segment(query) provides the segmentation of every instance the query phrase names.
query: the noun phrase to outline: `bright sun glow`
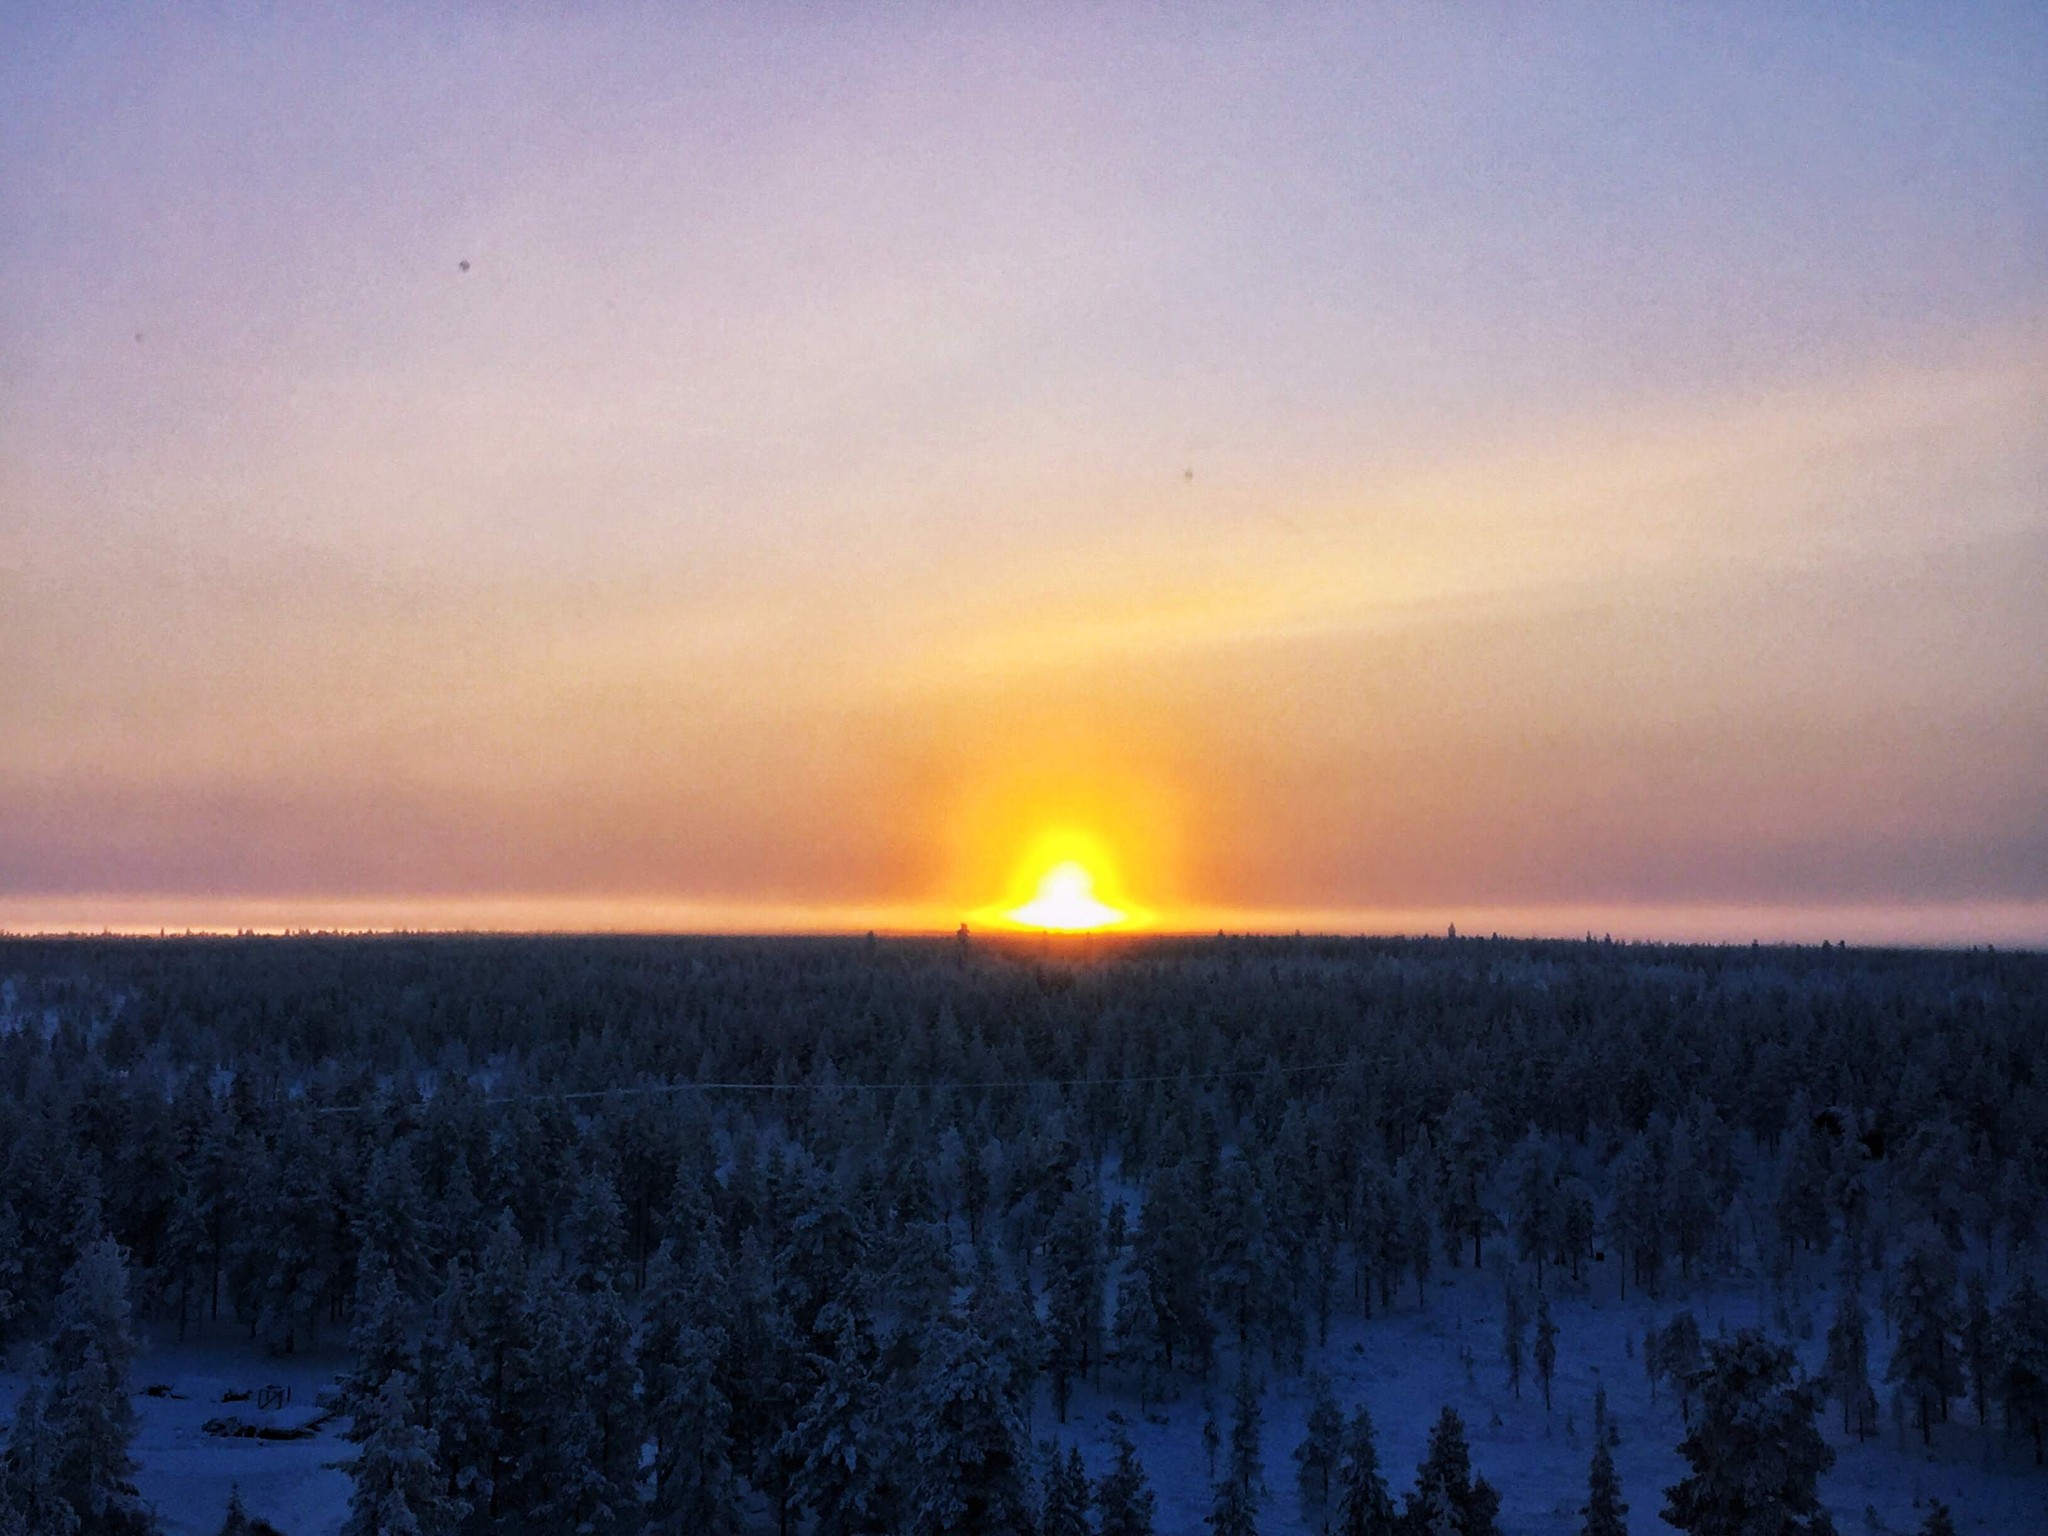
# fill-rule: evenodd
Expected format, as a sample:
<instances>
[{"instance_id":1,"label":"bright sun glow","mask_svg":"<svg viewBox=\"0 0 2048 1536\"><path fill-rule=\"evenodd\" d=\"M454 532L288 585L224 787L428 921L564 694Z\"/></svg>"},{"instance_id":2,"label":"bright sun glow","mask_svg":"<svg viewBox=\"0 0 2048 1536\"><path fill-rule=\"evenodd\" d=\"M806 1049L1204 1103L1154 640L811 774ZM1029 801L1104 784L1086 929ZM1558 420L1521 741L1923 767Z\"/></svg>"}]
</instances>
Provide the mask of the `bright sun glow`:
<instances>
[{"instance_id":1,"label":"bright sun glow","mask_svg":"<svg viewBox=\"0 0 2048 1536\"><path fill-rule=\"evenodd\" d=\"M1095 877L1079 861L1067 860L1052 867L1040 878L1033 900L1004 914L1007 919L1025 927L1061 931L1085 931L1114 925L1124 920L1128 914L1101 901L1095 893Z\"/></svg>"}]
</instances>

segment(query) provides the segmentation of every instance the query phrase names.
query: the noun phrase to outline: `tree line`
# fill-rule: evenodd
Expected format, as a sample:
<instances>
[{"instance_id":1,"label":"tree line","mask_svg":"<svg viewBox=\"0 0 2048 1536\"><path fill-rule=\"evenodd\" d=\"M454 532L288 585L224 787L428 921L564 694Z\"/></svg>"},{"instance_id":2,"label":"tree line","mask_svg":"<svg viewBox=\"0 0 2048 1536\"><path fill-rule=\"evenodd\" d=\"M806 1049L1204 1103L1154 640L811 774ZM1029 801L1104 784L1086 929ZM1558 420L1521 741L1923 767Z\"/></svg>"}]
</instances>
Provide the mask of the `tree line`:
<instances>
[{"instance_id":1,"label":"tree line","mask_svg":"<svg viewBox=\"0 0 2048 1536\"><path fill-rule=\"evenodd\" d=\"M346 1335L358 1529L482 1530L963 1530L1141 1529L1145 1480L1127 1443L1099 1487L1030 1433L1041 1392L1055 1437L1082 1380L1146 1405L1234 1371L1239 1390L1212 1525L1250 1531L1262 1493L1255 1381L1306 1370L1335 1318L1426 1307L1435 1270L1510 1259L1501 1363L1517 1392L1528 1369L1548 1399L1558 1344L1549 1297L1599 1286L1660 1297L1748 1264L1763 1270L1786 1317L1821 1275L1833 1279L1825 1368L1807 1380L1770 1339L1704 1340L1685 1313L1644 1343L1644 1364L1712 1422L1714 1394L1764 1393L1797 1417L1832 1399L1849 1434L1879 1431L1866 1296L1893 1335L1885 1379L1895 1416L1930 1440L1958 1404L2036 1462L2048 1413L2048 1315L2037 1280L2048 1118L2040 1088L2046 963L2030 955L1647 947L1502 941L1158 940L1070 952L1027 941L314 939L0 942L0 1328L35 1382L10 1432L9 1508L65 1506L95 1530L122 1504L127 1311L168 1336L238 1331L282 1353ZM1333 1530L1485 1533L1496 1514L1452 1414L1403 1508L1380 1486L1369 1423L1327 1404L1306 1467ZM1714 1531L1706 1488L1665 1510L1683 1529ZM123 1323L87 1350L72 1314L104 1318L118 1289ZM1597 1435L1588 1511L1603 1504Z\"/></svg>"}]
</instances>

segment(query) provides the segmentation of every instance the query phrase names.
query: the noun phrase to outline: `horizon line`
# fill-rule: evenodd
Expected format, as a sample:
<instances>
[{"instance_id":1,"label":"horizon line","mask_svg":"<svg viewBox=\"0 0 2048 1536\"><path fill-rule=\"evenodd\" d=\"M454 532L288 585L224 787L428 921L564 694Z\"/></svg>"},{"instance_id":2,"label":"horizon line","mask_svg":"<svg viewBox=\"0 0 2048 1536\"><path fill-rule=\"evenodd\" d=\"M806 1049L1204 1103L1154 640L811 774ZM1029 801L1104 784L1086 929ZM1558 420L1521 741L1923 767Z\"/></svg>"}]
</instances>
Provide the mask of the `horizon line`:
<instances>
[{"instance_id":1,"label":"horizon line","mask_svg":"<svg viewBox=\"0 0 2048 1536\"><path fill-rule=\"evenodd\" d=\"M1163 918L1067 934L987 920L983 909L904 904L711 903L639 898L486 897L458 898L187 898L173 897L0 898L0 938L496 937L949 938L964 924L974 938L1168 939L1225 936L1345 938L1505 938L1529 941L1602 941L1644 945L1808 947L1827 942L1866 948L2048 950L2048 900L1861 903L1489 903L1370 907L1232 908L1191 904Z\"/></svg>"}]
</instances>

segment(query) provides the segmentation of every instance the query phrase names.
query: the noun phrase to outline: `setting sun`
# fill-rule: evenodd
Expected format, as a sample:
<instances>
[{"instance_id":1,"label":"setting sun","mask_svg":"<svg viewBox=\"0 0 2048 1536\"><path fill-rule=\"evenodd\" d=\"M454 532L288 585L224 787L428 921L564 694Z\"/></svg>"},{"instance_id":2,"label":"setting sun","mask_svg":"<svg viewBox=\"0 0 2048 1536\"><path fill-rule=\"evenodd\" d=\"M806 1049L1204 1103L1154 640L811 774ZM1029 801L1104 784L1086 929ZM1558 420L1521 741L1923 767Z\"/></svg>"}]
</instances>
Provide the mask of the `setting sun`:
<instances>
[{"instance_id":1,"label":"setting sun","mask_svg":"<svg viewBox=\"0 0 2048 1536\"><path fill-rule=\"evenodd\" d=\"M1079 861L1067 860L1046 871L1039 881L1034 897L1028 902L1004 914L1007 919L1022 926L1061 931L1086 931L1115 925L1124 921L1127 914L1097 898L1094 876Z\"/></svg>"}]
</instances>

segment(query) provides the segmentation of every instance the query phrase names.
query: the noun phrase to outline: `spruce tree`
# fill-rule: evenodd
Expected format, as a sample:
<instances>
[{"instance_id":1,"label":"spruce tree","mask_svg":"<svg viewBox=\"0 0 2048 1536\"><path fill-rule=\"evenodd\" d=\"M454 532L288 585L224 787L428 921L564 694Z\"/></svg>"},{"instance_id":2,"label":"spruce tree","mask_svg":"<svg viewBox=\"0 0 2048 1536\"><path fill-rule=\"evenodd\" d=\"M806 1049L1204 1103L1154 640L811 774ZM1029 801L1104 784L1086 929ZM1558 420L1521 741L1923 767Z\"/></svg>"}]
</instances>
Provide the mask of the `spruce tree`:
<instances>
[{"instance_id":1,"label":"spruce tree","mask_svg":"<svg viewBox=\"0 0 2048 1536\"><path fill-rule=\"evenodd\" d=\"M451 1528L448 1509L441 1495L439 1470L429 1432L412 1421L409 1377L400 1371L388 1377L358 1420L360 1451L347 1465L353 1487L349 1515L341 1529L341 1536L440 1536Z\"/></svg>"},{"instance_id":2,"label":"spruce tree","mask_svg":"<svg viewBox=\"0 0 2048 1536\"><path fill-rule=\"evenodd\" d=\"M1898 1385L1912 1403L1924 1444L1931 1444L1933 1424L1946 1420L1949 1400L1963 1389L1958 1338L1962 1319L1955 1300L1956 1276L1954 1257L1945 1239L1933 1227L1923 1226L1913 1235L1896 1275L1889 1306L1896 1338L1885 1378Z\"/></svg>"},{"instance_id":3,"label":"spruce tree","mask_svg":"<svg viewBox=\"0 0 2048 1536\"><path fill-rule=\"evenodd\" d=\"M896 1496L894 1472L903 1459L891 1440L880 1379L879 1349L867 1321L857 1307L830 1304L820 1318L834 1330L832 1355L820 1359L818 1383L788 1436L791 1456L799 1465L793 1489L797 1501L814 1514L813 1536L851 1536L890 1529Z\"/></svg>"},{"instance_id":4,"label":"spruce tree","mask_svg":"<svg viewBox=\"0 0 2048 1536\"><path fill-rule=\"evenodd\" d=\"M1261 1390L1253 1379L1248 1361L1242 1362L1234 1398L1228 1457L1223 1473L1216 1486L1211 1511L1205 1520L1216 1536L1256 1536L1257 1513L1264 1494L1263 1476Z\"/></svg>"},{"instance_id":5,"label":"spruce tree","mask_svg":"<svg viewBox=\"0 0 2048 1536\"><path fill-rule=\"evenodd\" d=\"M1834 1455L1813 1424L1820 1396L1817 1386L1797 1377L1795 1355L1753 1330L1742 1330L1733 1339L1712 1341L1694 1383L1702 1409L1679 1448L1692 1470L1684 1480L1666 1489L1665 1522L1694 1536L1831 1536L1833 1526L1818 1500L1817 1479L1833 1465Z\"/></svg>"},{"instance_id":6,"label":"spruce tree","mask_svg":"<svg viewBox=\"0 0 2048 1536\"><path fill-rule=\"evenodd\" d=\"M1064 1197L1046 1239L1047 1280L1046 1363L1056 1414L1064 1424L1073 1382L1091 1372L1099 1355L1104 1291L1104 1257L1099 1204L1092 1190L1077 1187Z\"/></svg>"},{"instance_id":7,"label":"spruce tree","mask_svg":"<svg viewBox=\"0 0 2048 1536\"><path fill-rule=\"evenodd\" d=\"M1509 1382L1515 1396L1519 1399L1525 1349L1527 1325L1526 1309L1518 1279L1510 1269L1504 1277L1502 1356L1507 1367Z\"/></svg>"},{"instance_id":8,"label":"spruce tree","mask_svg":"<svg viewBox=\"0 0 2048 1536\"><path fill-rule=\"evenodd\" d=\"M1070 1447L1063 1457L1055 1446L1050 1454L1037 1536L1093 1536L1089 1522L1090 1488L1078 1447Z\"/></svg>"},{"instance_id":9,"label":"spruce tree","mask_svg":"<svg viewBox=\"0 0 2048 1536\"><path fill-rule=\"evenodd\" d=\"M101 1237L87 1244L66 1274L53 1316L49 1358L52 1381L44 1410L56 1438L56 1485L85 1530L104 1536L153 1530L156 1526L133 1485L135 1465L130 1449L137 1422L127 1383L133 1356L127 1269L120 1250L111 1238Z\"/></svg>"},{"instance_id":10,"label":"spruce tree","mask_svg":"<svg viewBox=\"0 0 2048 1536\"><path fill-rule=\"evenodd\" d=\"M1404 1513L1404 1531L1413 1536L1427 1536L1438 1509L1447 1510L1458 1536L1499 1536L1498 1517L1501 1496L1483 1477L1474 1475L1463 1421L1453 1408L1446 1404L1432 1428L1424 1461L1419 1467L1416 1487L1410 1494Z\"/></svg>"},{"instance_id":11,"label":"spruce tree","mask_svg":"<svg viewBox=\"0 0 2048 1536\"><path fill-rule=\"evenodd\" d=\"M1877 1402L1869 1380L1866 1318L1857 1285L1857 1275L1852 1266L1845 1274L1837 1293L1834 1315L1827 1332L1825 1374L1828 1390L1841 1403L1844 1433L1854 1433L1860 1441L1876 1431Z\"/></svg>"},{"instance_id":12,"label":"spruce tree","mask_svg":"<svg viewBox=\"0 0 2048 1536\"><path fill-rule=\"evenodd\" d=\"M1149 1404L1160 1388L1161 1373L1167 1362L1159 1317L1154 1304L1152 1278L1140 1265L1125 1270L1119 1284L1113 1330L1117 1359L1134 1380L1141 1408Z\"/></svg>"},{"instance_id":13,"label":"spruce tree","mask_svg":"<svg viewBox=\"0 0 2048 1536\"><path fill-rule=\"evenodd\" d=\"M1987 1282L1981 1270L1973 1269L1967 1278L1965 1309L1960 1343L1968 1384L1976 1419L1980 1427L1989 1428L1989 1406L1994 1368L1994 1328L1989 1302Z\"/></svg>"},{"instance_id":14,"label":"spruce tree","mask_svg":"<svg viewBox=\"0 0 2048 1536\"><path fill-rule=\"evenodd\" d=\"M1380 1470L1373 1422L1362 1403L1355 1411L1345 1431L1336 1505L1335 1536L1397 1536L1401 1526L1388 1485Z\"/></svg>"},{"instance_id":15,"label":"spruce tree","mask_svg":"<svg viewBox=\"0 0 2048 1536\"><path fill-rule=\"evenodd\" d=\"M2044 1430L2048 1430L2048 1304L2031 1274L2025 1274L1997 1310L1994 1323L1996 1391L2008 1435L2026 1435L2031 1438L2036 1466L2044 1462Z\"/></svg>"},{"instance_id":16,"label":"spruce tree","mask_svg":"<svg viewBox=\"0 0 2048 1536\"><path fill-rule=\"evenodd\" d=\"M1029 1494L1021 1389L1012 1359L979 1325L975 1312L954 1311L940 1322L926 1343L913 1438L913 1463L920 1474L912 1495L909 1526L919 1536L1029 1536L1034 1520Z\"/></svg>"},{"instance_id":17,"label":"spruce tree","mask_svg":"<svg viewBox=\"0 0 2048 1536\"><path fill-rule=\"evenodd\" d=\"M379 1258L359 1273L351 1336L354 1364L339 1382L341 1411L366 1422L369 1408L378 1401L384 1382L397 1372L415 1373L418 1365L410 1339L410 1316L392 1268ZM360 1439L352 1429L348 1438Z\"/></svg>"},{"instance_id":18,"label":"spruce tree","mask_svg":"<svg viewBox=\"0 0 2048 1536\"><path fill-rule=\"evenodd\" d=\"M0 1477L0 1508L19 1520L21 1530L37 1536L71 1536L80 1529L79 1515L60 1484L61 1443L57 1427L48 1414L48 1388L43 1378L45 1361L39 1353L30 1363L26 1384L16 1405Z\"/></svg>"},{"instance_id":19,"label":"spruce tree","mask_svg":"<svg viewBox=\"0 0 2048 1536\"><path fill-rule=\"evenodd\" d=\"M1598 1423L1590 1466L1588 1503L1580 1511L1584 1518L1580 1536L1627 1536L1627 1506L1621 1499L1619 1481L1603 1425Z\"/></svg>"},{"instance_id":20,"label":"spruce tree","mask_svg":"<svg viewBox=\"0 0 2048 1536\"><path fill-rule=\"evenodd\" d=\"M682 1272L671 1238L663 1241L650 1265L646 1289L642 1351L646 1420L653 1442L649 1523L656 1536L729 1536L739 1528L739 1493L734 1465L733 1406L720 1376L728 1341L724 1329L700 1311L705 1293L716 1294L724 1276L709 1250L699 1258L695 1278Z\"/></svg>"},{"instance_id":21,"label":"spruce tree","mask_svg":"<svg viewBox=\"0 0 2048 1536\"><path fill-rule=\"evenodd\" d=\"M1304 1438L1294 1451L1304 1517L1327 1531L1335 1480L1341 1464L1345 1429L1344 1417L1334 1397L1327 1377L1318 1371L1310 1377L1311 1404L1306 1418Z\"/></svg>"},{"instance_id":22,"label":"spruce tree","mask_svg":"<svg viewBox=\"0 0 2048 1536\"><path fill-rule=\"evenodd\" d=\"M1095 1494L1099 1536L1153 1536L1156 1501L1133 1446L1122 1425L1117 1423L1112 1440L1114 1459L1110 1468L1097 1483Z\"/></svg>"},{"instance_id":23,"label":"spruce tree","mask_svg":"<svg viewBox=\"0 0 2048 1536\"><path fill-rule=\"evenodd\" d=\"M1541 1385L1546 1412L1550 1410L1552 1403L1552 1390L1557 1361L1557 1329L1545 1294L1538 1292L1533 1357Z\"/></svg>"},{"instance_id":24,"label":"spruce tree","mask_svg":"<svg viewBox=\"0 0 2048 1536\"><path fill-rule=\"evenodd\" d=\"M1928 1513L1922 1525L1919 1536L1956 1536L1956 1530L1949 1507L1938 1499L1931 1499Z\"/></svg>"}]
</instances>

